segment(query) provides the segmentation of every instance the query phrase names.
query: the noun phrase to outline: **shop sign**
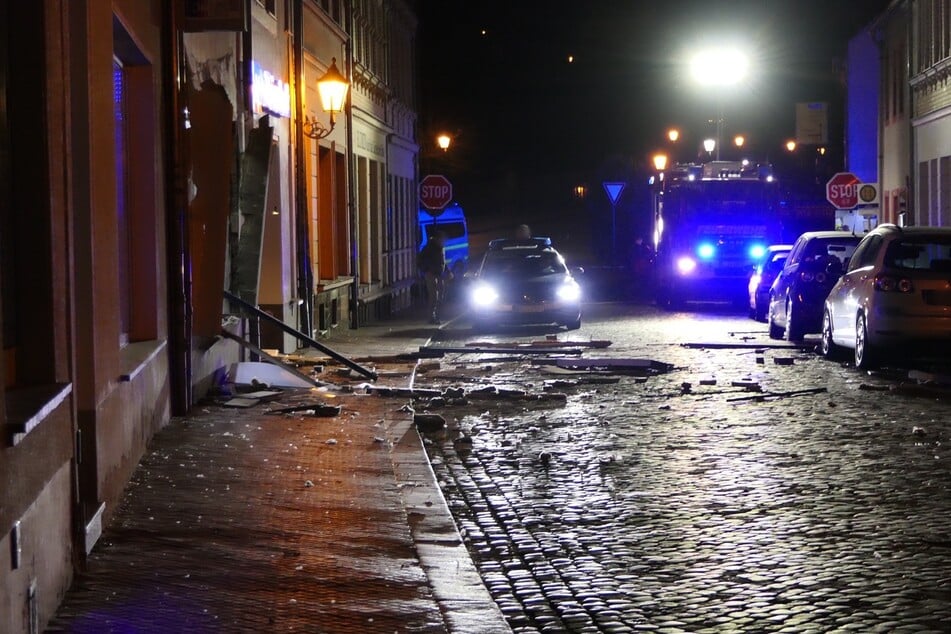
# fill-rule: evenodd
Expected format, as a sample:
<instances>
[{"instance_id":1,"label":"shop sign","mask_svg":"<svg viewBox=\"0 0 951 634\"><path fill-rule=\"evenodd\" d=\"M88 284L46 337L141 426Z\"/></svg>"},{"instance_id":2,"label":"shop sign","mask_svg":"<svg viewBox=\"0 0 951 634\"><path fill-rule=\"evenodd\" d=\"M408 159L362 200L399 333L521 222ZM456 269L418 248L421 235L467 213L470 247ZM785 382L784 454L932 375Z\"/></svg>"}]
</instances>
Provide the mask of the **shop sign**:
<instances>
[{"instance_id":1,"label":"shop sign","mask_svg":"<svg viewBox=\"0 0 951 634\"><path fill-rule=\"evenodd\" d=\"M256 62L252 60L252 96L254 112L260 114L266 113L285 118L290 117L290 89L289 84L281 80L268 71L264 69Z\"/></svg>"}]
</instances>

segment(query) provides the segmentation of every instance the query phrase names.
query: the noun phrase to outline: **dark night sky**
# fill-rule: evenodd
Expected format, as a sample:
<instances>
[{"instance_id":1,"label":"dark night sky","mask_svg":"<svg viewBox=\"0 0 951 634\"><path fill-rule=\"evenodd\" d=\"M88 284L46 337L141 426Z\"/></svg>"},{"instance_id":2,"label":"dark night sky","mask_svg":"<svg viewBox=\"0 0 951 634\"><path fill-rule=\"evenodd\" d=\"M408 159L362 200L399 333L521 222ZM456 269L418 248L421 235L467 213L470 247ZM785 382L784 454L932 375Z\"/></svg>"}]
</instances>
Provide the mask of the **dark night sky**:
<instances>
[{"instance_id":1,"label":"dark night sky","mask_svg":"<svg viewBox=\"0 0 951 634\"><path fill-rule=\"evenodd\" d=\"M723 97L726 135L746 133L761 154L779 147L780 140L793 135L795 102L834 99L833 59L844 56L847 41L885 8L889 0L738 0L722 1L670 0L662 3L610 0L565 3L540 0L423 0L419 3L420 135L425 146L439 129L458 134L458 142L446 156L436 156L428 166L425 148L422 167L452 173L459 202L502 211L545 198L545 190L563 186L558 180L582 179L596 172L609 156L628 156L630 161L643 160L665 143L664 132L670 124L683 128L687 144L694 146L713 131L707 120L716 115L715 97L700 90L688 77L685 65L691 51L710 43L732 42L748 52L754 68L743 86Z\"/></svg>"}]
</instances>

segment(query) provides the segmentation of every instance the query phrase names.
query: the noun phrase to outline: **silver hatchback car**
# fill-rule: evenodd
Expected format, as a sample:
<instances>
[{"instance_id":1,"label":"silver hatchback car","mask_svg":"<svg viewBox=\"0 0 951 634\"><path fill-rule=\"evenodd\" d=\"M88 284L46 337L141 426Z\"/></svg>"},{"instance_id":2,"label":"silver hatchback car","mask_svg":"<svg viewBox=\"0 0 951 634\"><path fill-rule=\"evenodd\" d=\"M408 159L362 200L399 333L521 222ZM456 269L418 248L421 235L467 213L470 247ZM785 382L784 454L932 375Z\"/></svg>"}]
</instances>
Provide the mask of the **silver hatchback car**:
<instances>
[{"instance_id":1,"label":"silver hatchback car","mask_svg":"<svg viewBox=\"0 0 951 634\"><path fill-rule=\"evenodd\" d=\"M853 349L856 368L871 368L886 355L913 344L951 343L951 228L929 227L898 227L894 225L880 225L863 238L849 261L846 271L831 290L824 304L820 350L825 357L834 356L840 348Z\"/></svg>"}]
</instances>

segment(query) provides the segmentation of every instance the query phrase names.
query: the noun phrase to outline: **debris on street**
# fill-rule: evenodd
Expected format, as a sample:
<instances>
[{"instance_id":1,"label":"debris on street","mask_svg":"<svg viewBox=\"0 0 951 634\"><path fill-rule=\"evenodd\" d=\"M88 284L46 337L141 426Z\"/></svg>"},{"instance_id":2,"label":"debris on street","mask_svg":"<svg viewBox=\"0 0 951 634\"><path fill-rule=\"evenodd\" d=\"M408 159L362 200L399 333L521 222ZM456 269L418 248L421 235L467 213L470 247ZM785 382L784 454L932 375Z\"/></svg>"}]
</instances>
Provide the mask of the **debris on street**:
<instances>
[{"instance_id":1,"label":"debris on street","mask_svg":"<svg viewBox=\"0 0 951 634\"><path fill-rule=\"evenodd\" d=\"M827 387L822 387L782 392L761 392L754 395L727 399L727 402L739 402L762 401L767 399L793 397L820 394L828 391Z\"/></svg>"},{"instance_id":2,"label":"debris on street","mask_svg":"<svg viewBox=\"0 0 951 634\"><path fill-rule=\"evenodd\" d=\"M444 417L438 414L426 413L416 413L414 416L414 423L421 433L429 433L443 430L446 426L446 421Z\"/></svg>"},{"instance_id":3,"label":"debris on street","mask_svg":"<svg viewBox=\"0 0 951 634\"><path fill-rule=\"evenodd\" d=\"M815 348L815 343L788 343L784 344L744 343L727 343L705 342L689 342L680 344L683 348L694 349L747 349L758 350L775 349L796 350L811 349Z\"/></svg>"},{"instance_id":4,"label":"debris on street","mask_svg":"<svg viewBox=\"0 0 951 634\"><path fill-rule=\"evenodd\" d=\"M420 354L435 357L440 357L446 354L478 354L482 353L489 354L532 355L551 355L555 354L572 355L579 355L583 353L582 347L536 347L528 346L522 347L518 346L512 347L497 347L493 345L478 347L467 346L462 347L434 346L423 346L419 347Z\"/></svg>"},{"instance_id":5,"label":"debris on street","mask_svg":"<svg viewBox=\"0 0 951 634\"><path fill-rule=\"evenodd\" d=\"M512 349L560 347L569 348L606 348L611 346L613 342L606 340L574 341L569 340L545 339L547 340L535 340L527 343L519 342L502 342L478 341L465 343L467 347L482 348L508 348Z\"/></svg>"},{"instance_id":6,"label":"debris on street","mask_svg":"<svg viewBox=\"0 0 951 634\"><path fill-rule=\"evenodd\" d=\"M731 382L731 387L739 387L744 389L748 391L757 392L762 392L762 386L758 382L750 380L745 379L743 380L736 380Z\"/></svg>"}]
</instances>

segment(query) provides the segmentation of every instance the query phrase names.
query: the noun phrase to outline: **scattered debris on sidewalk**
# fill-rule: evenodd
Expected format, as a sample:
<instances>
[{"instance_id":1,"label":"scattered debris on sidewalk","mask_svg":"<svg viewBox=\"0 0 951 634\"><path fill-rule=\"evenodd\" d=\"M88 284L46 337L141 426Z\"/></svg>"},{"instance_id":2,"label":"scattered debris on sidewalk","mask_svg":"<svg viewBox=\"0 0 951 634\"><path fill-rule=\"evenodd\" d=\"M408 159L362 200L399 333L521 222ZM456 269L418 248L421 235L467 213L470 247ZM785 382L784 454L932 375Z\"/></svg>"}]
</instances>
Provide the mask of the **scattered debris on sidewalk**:
<instances>
[{"instance_id":1,"label":"scattered debris on sidewalk","mask_svg":"<svg viewBox=\"0 0 951 634\"><path fill-rule=\"evenodd\" d=\"M284 392L280 390L264 390L261 383L255 382L251 384L228 384L218 388L217 394L211 396L217 403L225 407L243 409L254 407L264 402L268 402L279 398Z\"/></svg>"},{"instance_id":2,"label":"scattered debris on sidewalk","mask_svg":"<svg viewBox=\"0 0 951 634\"><path fill-rule=\"evenodd\" d=\"M323 403L315 403L314 402L291 406L267 409L267 413L272 414L287 414L296 413L318 417L335 417L339 415L341 410L340 406L327 405Z\"/></svg>"}]
</instances>

